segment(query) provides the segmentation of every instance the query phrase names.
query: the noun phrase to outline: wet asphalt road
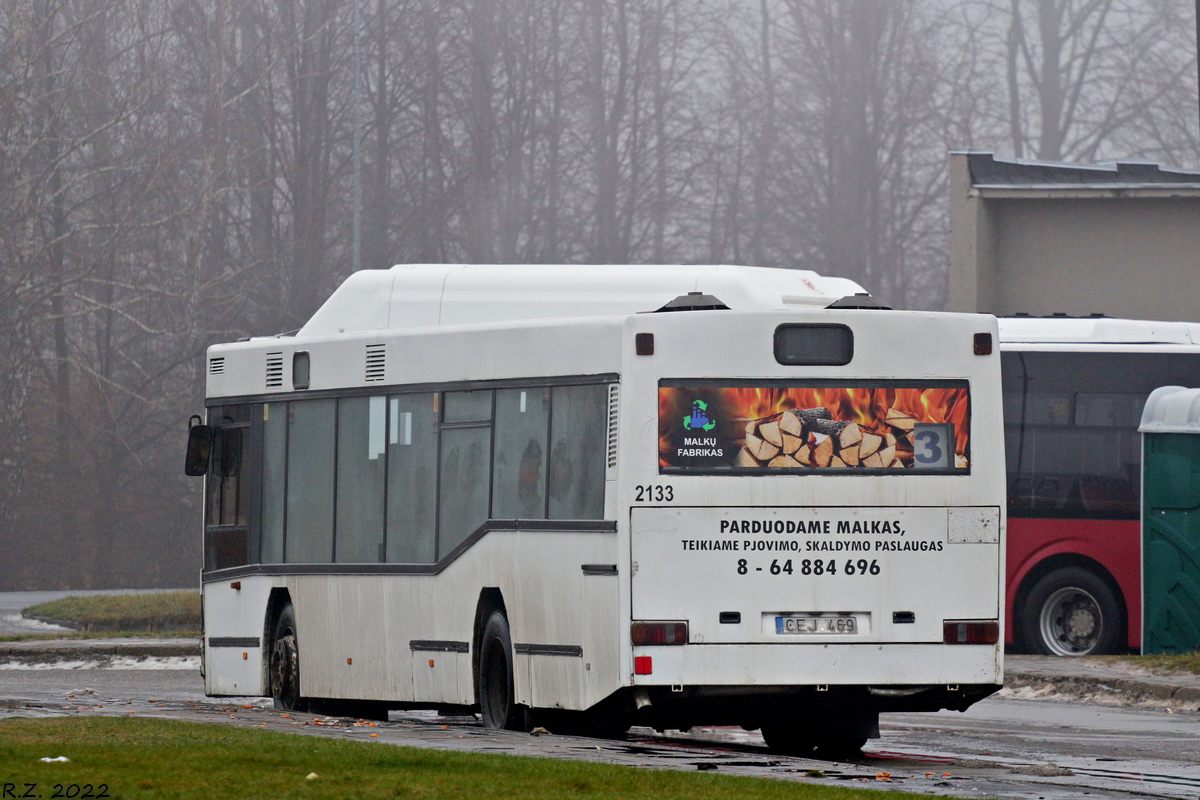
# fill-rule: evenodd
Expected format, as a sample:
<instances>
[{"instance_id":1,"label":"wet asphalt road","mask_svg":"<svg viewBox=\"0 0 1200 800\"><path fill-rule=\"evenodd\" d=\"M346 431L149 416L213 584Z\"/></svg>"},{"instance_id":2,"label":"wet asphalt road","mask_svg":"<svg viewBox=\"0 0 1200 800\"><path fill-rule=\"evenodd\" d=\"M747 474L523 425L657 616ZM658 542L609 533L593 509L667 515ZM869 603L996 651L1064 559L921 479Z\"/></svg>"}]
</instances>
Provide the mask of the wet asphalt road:
<instances>
[{"instance_id":1,"label":"wet asphalt road","mask_svg":"<svg viewBox=\"0 0 1200 800\"><path fill-rule=\"evenodd\" d=\"M1200 713L1168 713L1162 708L1133 709L999 697L986 700L965 713L884 715L881 738L867 744L863 757L846 763L782 757L768 754L759 735L728 727L661 734L638 728L624 741L486 731L473 718L393 713L390 722L368 725L350 720L277 712L264 700L252 698L218 700L204 697L201 679L195 669L12 670L0 670L0 716L133 714L251 727L410 746L579 759L662 769L714 768L722 772L805 782L892 789L952 797L1039 798L1194 798L1200 795Z\"/></svg>"}]
</instances>

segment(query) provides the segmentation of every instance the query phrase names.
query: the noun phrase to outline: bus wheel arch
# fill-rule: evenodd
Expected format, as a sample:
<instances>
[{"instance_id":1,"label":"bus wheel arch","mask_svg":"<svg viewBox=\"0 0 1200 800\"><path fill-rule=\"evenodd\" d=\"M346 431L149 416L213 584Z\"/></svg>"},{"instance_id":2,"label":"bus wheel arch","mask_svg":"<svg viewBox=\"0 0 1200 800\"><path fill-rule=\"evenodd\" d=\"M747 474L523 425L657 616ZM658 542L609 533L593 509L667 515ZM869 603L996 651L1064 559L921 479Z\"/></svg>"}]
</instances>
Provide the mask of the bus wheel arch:
<instances>
[{"instance_id":1,"label":"bus wheel arch","mask_svg":"<svg viewBox=\"0 0 1200 800\"><path fill-rule=\"evenodd\" d=\"M261 641L263 645L261 651L261 661L263 693L267 696L271 696L271 653L276 624L283 606L291 605L290 591L285 587L275 587L270 590L263 618Z\"/></svg>"},{"instance_id":2,"label":"bus wheel arch","mask_svg":"<svg viewBox=\"0 0 1200 800\"><path fill-rule=\"evenodd\" d=\"M514 656L509 625L505 612L497 609L492 611L484 623L480 636L480 645L476 688L481 716L485 727L492 729L525 730L525 710L517 704L515 694L515 679Z\"/></svg>"},{"instance_id":3,"label":"bus wheel arch","mask_svg":"<svg viewBox=\"0 0 1200 800\"><path fill-rule=\"evenodd\" d=\"M268 653L268 676L267 687L277 709L292 711L305 711L309 702L300 694L300 656L298 642L298 629L294 609L287 592L283 589L283 595L277 597L273 591L268 619L272 619Z\"/></svg>"},{"instance_id":4,"label":"bus wheel arch","mask_svg":"<svg viewBox=\"0 0 1200 800\"><path fill-rule=\"evenodd\" d=\"M1022 581L1014 608L1014 639L1023 652L1062 656L1112 654L1125 651L1127 624L1126 602L1115 579L1101 564L1078 554L1062 554L1041 561Z\"/></svg>"},{"instance_id":5,"label":"bus wheel arch","mask_svg":"<svg viewBox=\"0 0 1200 800\"><path fill-rule=\"evenodd\" d=\"M516 702L515 685L515 659L506 607L502 593L496 587L486 587L481 591L476 611L472 651L475 655L472 662L476 701L485 727L496 729L528 730L526 709Z\"/></svg>"}]
</instances>

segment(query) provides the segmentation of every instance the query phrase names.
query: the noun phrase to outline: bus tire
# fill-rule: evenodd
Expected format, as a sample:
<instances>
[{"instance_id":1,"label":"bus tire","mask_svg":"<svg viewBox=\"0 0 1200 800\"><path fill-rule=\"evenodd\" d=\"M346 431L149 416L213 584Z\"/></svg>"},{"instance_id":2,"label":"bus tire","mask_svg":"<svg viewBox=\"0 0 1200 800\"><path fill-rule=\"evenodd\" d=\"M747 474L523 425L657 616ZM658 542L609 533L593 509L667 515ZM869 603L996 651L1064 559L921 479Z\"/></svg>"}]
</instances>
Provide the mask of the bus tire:
<instances>
[{"instance_id":1,"label":"bus tire","mask_svg":"<svg viewBox=\"0 0 1200 800\"><path fill-rule=\"evenodd\" d=\"M825 737L816 745L816 753L818 757L833 760L844 760L862 756L862 748L869 739L864 735L839 734Z\"/></svg>"},{"instance_id":2,"label":"bus tire","mask_svg":"<svg viewBox=\"0 0 1200 800\"><path fill-rule=\"evenodd\" d=\"M484 626L480 646L478 700L484 727L492 729L523 730L526 714L515 702L513 652L508 622L503 612L496 610L491 613Z\"/></svg>"},{"instance_id":3,"label":"bus tire","mask_svg":"<svg viewBox=\"0 0 1200 800\"><path fill-rule=\"evenodd\" d=\"M290 603L283 606L273 628L268 671L271 695L276 709L292 711L307 711L308 700L300 695L300 667L296 621L293 607Z\"/></svg>"},{"instance_id":4,"label":"bus tire","mask_svg":"<svg viewBox=\"0 0 1200 800\"><path fill-rule=\"evenodd\" d=\"M589 720L589 734L595 738L610 739L624 739L632 726L632 721L619 717L606 717L593 718Z\"/></svg>"},{"instance_id":5,"label":"bus tire","mask_svg":"<svg viewBox=\"0 0 1200 800\"><path fill-rule=\"evenodd\" d=\"M1067 656L1111 654L1119 652L1122 633L1120 605L1114 592L1104 580L1091 571L1077 567L1066 567L1049 573L1038 580L1029 591L1023 606L1020 623L1020 634L1026 646L1037 654Z\"/></svg>"},{"instance_id":6,"label":"bus tire","mask_svg":"<svg viewBox=\"0 0 1200 800\"><path fill-rule=\"evenodd\" d=\"M760 731L769 750L773 753L798 757L812 757L816 748L816 742L810 731L796 724L783 721L769 721L763 723Z\"/></svg>"}]
</instances>

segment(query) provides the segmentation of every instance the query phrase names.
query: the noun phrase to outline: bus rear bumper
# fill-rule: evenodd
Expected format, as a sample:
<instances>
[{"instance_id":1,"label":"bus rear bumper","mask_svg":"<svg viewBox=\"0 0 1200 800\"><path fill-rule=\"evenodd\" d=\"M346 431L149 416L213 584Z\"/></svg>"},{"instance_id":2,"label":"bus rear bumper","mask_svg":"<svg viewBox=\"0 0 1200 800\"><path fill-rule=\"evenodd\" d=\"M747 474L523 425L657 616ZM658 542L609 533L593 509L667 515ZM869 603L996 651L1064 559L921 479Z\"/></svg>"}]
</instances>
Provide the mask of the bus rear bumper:
<instances>
[{"instance_id":1,"label":"bus rear bumper","mask_svg":"<svg viewBox=\"0 0 1200 800\"><path fill-rule=\"evenodd\" d=\"M999 684L973 684L969 685L924 685L879 687L846 685L730 687L711 686L633 687L620 690L591 710L597 716L623 718L630 724L644 725L658 729L688 729L692 727L739 725L748 730L753 730L773 721L802 719L806 724L833 723L840 719L866 720L875 730L868 738L877 738L878 713L951 710L963 711L1001 688Z\"/></svg>"},{"instance_id":2,"label":"bus rear bumper","mask_svg":"<svg viewBox=\"0 0 1200 800\"><path fill-rule=\"evenodd\" d=\"M803 646L763 644L729 644L634 647L634 658L649 657L649 674L633 674L634 686L756 686L887 686L1003 684L1003 653L1000 645L876 644L816 644Z\"/></svg>"},{"instance_id":3,"label":"bus rear bumper","mask_svg":"<svg viewBox=\"0 0 1200 800\"><path fill-rule=\"evenodd\" d=\"M767 645L694 645L633 648L635 658L650 656L651 673L632 676L632 685L617 691L592 710L595 714L619 717L659 729L736 724L752 730L772 721L801 719L832 724L844 719L875 720L880 712L964 710L1002 688L1002 652L998 645L876 644L870 645L820 645L802 648Z\"/></svg>"}]
</instances>

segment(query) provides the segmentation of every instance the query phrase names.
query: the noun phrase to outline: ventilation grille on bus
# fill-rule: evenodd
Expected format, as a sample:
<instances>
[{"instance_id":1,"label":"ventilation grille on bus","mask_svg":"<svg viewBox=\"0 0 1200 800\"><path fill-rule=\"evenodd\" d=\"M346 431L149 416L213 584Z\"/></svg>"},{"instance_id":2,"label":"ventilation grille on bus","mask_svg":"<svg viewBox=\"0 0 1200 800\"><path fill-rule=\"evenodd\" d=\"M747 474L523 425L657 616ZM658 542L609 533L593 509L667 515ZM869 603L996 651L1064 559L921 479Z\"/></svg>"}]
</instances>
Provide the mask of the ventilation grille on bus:
<instances>
[{"instance_id":1,"label":"ventilation grille on bus","mask_svg":"<svg viewBox=\"0 0 1200 800\"><path fill-rule=\"evenodd\" d=\"M209 359L208 366L208 375L217 375L224 374L225 370L225 357L214 357Z\"/></svg>"},{"instance_id":2,"label":"ventilation grille on bus","mask_svg":"<svg viewBox=\"0 0 1200 800\"><path fill-rule=\"evenodd\" d=\"M267 353L266 358L266 388L281 388L283 384L283 357L282 353Z\"/></svg>"},{"instance_id":3,"label":"ventilation grille on bus","mask_svg":"<svg viewBox=\"0 0 1200 800\"><path fill-rule=\"evenodd\" d=\"M365 380L368 382L378 382L384 380L385 370L385 344L372 344L366 346L366 359Z\"/></svg>"},{"instance_id":4,"label":"ventilation grille on bus","mask_svg":"<svg viewBox=\"0 0 1200 800\"><path fill-rule=\"evenodd\" d=\"M607 468L615 468L617 461L617 416L619 384L610 384L608 394L607 444Z\"/></svg>"}]
</instances>

